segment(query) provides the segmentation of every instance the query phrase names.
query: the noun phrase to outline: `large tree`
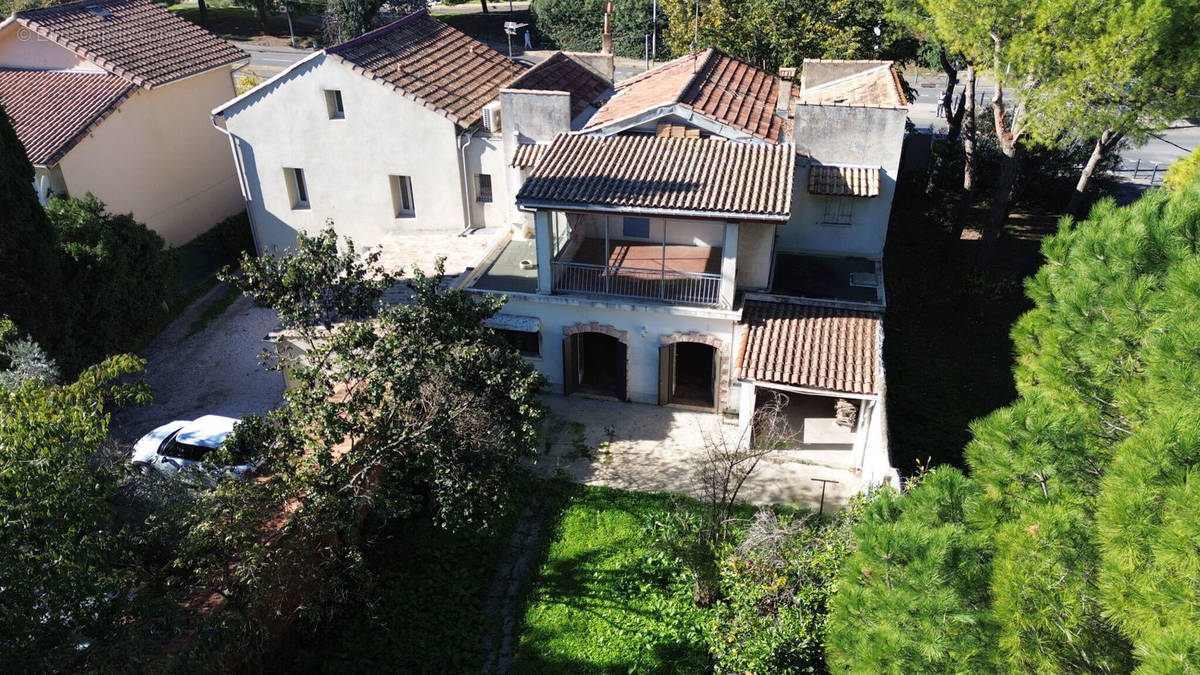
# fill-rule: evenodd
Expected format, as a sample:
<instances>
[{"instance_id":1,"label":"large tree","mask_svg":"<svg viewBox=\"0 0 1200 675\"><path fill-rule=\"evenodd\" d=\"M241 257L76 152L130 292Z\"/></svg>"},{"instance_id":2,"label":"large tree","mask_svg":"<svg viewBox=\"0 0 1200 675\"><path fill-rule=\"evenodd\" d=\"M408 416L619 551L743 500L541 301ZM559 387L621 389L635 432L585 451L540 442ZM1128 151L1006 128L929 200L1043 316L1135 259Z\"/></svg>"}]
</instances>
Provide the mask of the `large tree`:
<instances>
[{"instance_id":1,"label":"large tree","mask_svg":"<svg viewBox=\"0 0 1200 675\"><path fill-rule=\"evenodd\" d=\"M34 170L5 112L0 107L0 315L7 315L20 329L32 335L35 340L54 351L60 342L56 321L64 304L61 296L62 278L54 231L44 212L34 188Z\"/></svg>"},{"instance_id":2,"label":"large tree","mask_svg":"<svg viewBox=\"0 0 1200 675\"><path fill-rule=\"evenodd\" d=\"M1006 671L1125 672L1136 664L1145 672L1200 668L1200 613L1195 610L1200 593L1200 531L1191 524L1200 496L1188 479L1197 463L1200 420L1192 412L1200 378L1200 181L1176 193L1153 191L1128 209L1103 201L1084 224L1063 220L1060 233L1043 244L1047 263L1027 287L1036 307L1015 326L1017 401L972 425L974 439L965 452L970 473L960 511L932 508L917 516L909 535L894 529L889 518L866 519L858 531L860 551L844 571L832 632L845 638L831 642L838 663L871 665L849 638L857 632L895 624L908 613L907 626L935 625L946 610L895 591L897 579L922 578L939 588L954 589L952 608L984 599L974 621L996 627L974 638ZM938 577L921 577L924 561L942 556L942 544L913 537L914 532L937 532L960 525L976 544L954 560L965 564L943 580L974 579L969 586L942 586ZM927 481L894 501L907 514L935 497L936 487ZM930 667L929 654L892 652L892 667L919 671ZM971 660L951 654L941 670L976 669ZM916 548L901 558L892 553L902 545Z\"/></svg>"}]
</instances>

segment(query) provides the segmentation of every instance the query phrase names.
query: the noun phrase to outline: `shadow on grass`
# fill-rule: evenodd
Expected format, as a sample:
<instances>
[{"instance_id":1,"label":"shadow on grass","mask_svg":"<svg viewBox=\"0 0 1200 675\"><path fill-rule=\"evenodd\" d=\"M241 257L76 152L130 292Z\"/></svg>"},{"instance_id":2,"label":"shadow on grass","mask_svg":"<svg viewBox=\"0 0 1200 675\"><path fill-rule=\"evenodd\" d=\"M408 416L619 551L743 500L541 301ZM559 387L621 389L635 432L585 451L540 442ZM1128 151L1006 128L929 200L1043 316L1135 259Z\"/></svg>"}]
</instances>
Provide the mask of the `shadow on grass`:
<instances>
[{"instance_id":1,"label":"shadow on grass","mask_svg":"<svg viewBox=\"0 0 1200 675\"><path fill-rule=\"evenodd\" d=\"M912 475L919 464L963 466L962 452L971 437L969 425L974 420L1012 402L1016 396L1012 373L1014 352L1009 334L1016 319L1033 306L1023 293L1024 278L1035 272L1042 261L1039 248L1042 238L1054 231L1055 216L1027 208L1014 213L997 248L996 261L985 275L972 268L976 243L968 237L958 242L944 256L948 228L941 226L941 210L957 196L952 194L930 201L917 186L903 182L897 193L884 260L888 304L884 327L884 360L887 376L888 431L893 463L903 475ZM981 222L986 215L981 206L972 214L971 222Z\"/></svg>"}]
</instances>

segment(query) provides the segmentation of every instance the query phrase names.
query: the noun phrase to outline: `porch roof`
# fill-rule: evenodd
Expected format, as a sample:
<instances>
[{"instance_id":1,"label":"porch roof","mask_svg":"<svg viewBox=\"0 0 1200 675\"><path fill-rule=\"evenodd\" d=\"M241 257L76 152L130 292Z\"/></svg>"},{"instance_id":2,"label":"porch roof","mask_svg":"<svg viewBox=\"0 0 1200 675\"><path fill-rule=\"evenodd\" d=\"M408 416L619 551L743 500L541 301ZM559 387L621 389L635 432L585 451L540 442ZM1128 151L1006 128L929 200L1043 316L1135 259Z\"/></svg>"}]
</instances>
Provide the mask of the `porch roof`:
<instances>
[{"instance_id":1,"label":"porch roof","mask_svg":"<svg viewBox=\"0 0 1200 675\"><path fill-rule=\"evenodd\" d=\"M878 395L879 339L881 313L794 302L773 302L746 300L743 310L742 333L737 365L739 378L799 387L863 395Z\"/></svg>"},{"instance_id":2,"label":"porch roof","mask_svg":"<svg viewBox=\"0 0 1200 675\"><path fill-rule=\"evenodd\" d=\"M601 138L561 133L545 151L517 196L518 205L524 208L545 208L598 210L663 215L777 221L788 220L792 200L795 151L791 143L771 145L733 143L714 139L664 138L638 134Z\"/></svg>"}]
</instances>

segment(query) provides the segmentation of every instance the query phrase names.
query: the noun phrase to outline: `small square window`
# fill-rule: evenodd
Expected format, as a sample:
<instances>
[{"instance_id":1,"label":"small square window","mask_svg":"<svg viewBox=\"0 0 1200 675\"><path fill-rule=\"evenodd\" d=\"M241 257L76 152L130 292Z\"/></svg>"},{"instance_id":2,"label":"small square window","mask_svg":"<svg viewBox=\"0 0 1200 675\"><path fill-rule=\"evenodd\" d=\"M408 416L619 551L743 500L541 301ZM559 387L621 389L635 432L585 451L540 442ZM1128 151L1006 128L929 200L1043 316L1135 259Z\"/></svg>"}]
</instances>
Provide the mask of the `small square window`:
<instances>
[{"instance_id":1,"label":"small square window","mask_svg":"<svg viewBox=\"0 0 1200 675\"><path fill-rule=\"evenodd\" d=\"M498 329L495 331L501 337L523 356L535 358L541 358L540 345L540 333L514 330Z\"/></svg>"},{"instance_id":2,"label":"small square window","mask_svg":"<svg viewBox=\"0 0 1200 675\"><path fill-rule=\"evenodd\" d=\"M831 225L848 226L852 224L853 201L849 198L830 198L825 200L824 213L821 221L822 224Z\"/></svg>"},{"instance_id":3,"label":"small square window","mask_svg":"<svg viewBox=\"0 0 1200 675\"><path fill-rule=\"evenodd\" d=\"M345 114L342 97L340 90L324 90L328 115L330 119L343 119Z\"/></svg>"},{"instance_id":4,"label":"small square window","mask_svg":"<svg viewBox=\"0 0 1200 675\"><path fill-rule=\"evenodd\" d=\"M398 218L403 218L416 216L412 190L411 177L407 176L389 175L393 205L394 216Z\"/></svg>"},{"instance_id":5,"label":"small square window","mask_svg":"<svg viewBox=\"0 0 1200 675\"><path fill-rule=\"evenodd\" d=\"M293 209L306 209L310 207L308 192L304 175L303 169L297 168L285 168L284 171L289 199Z\"/></svg>"},{"instance_id":6,"label":"small square window","mask_svg":"<svg viewBox=\"0 0 1200 675\"><path fill-rule=\"evenodd\" d=\"M493 200L492 185L492 180L490 174L476 174L477 182L477 202L490 202Z\"/></svg>"},{"instance_id":7,"label":"small square window","mask_svg":"<svg viewBox=\"0 0 1200 675\"><path fill-rule=\"evenodd\" d=\"M650 234L650 219L642 217L624 217L623 222L623 236L628 237L645 238L649 238Z\"/></svg>"}]
</instances>

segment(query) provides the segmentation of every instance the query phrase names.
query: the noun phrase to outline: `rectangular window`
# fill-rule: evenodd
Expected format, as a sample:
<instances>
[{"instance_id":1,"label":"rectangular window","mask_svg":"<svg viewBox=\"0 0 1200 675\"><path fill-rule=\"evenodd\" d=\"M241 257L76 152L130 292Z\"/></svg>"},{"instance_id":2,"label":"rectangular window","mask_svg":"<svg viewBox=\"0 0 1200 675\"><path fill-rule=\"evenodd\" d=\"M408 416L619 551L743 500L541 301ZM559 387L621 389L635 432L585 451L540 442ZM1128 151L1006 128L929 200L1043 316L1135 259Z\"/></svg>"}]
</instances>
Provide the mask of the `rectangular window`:
<instances>
[{"instance_id":1,"label":"rectangular window","mask_svg":"<svg viewBox=\"0 0 1200 675\"><path fill-rule=\"evenodd\" d=\"M492 182L490 174L476 174L477 182L477 202L492 202Z\"/></svg>"},{"instance_id":2,"label":"rectangular window","mask_svg":"<svg viewBox=\"0 0 1200 675\"><path fill-rule=\"evenodd\" d=\"M329 119L343 119L345 114L342 97L340 90L326 90L324 91Z\"/></svg>"},{"instance_id":3,"label":"rectangular window","mask_svg":"<svg viewBox=\"0 0 1200 675\"><path fill-rule=\"evenodd\" d=\"M289 197L293 209L305 209L309 208L309 197L304 175L303 169L299 168L285 168L284 171Z\"/></svg>"},{"instance_id":4,"label":"rectangular window","mask_svg":"<svg viewBox=\"0 0 1200 675\"><path fill-rule=\"evenodd\" d=\"M649 238L650 234L650 222L649 218L637 217L624 217L623 222L623 236L628 237L645 238Z\"/></svg>"},{"instance_id":5,"label":"rectangular window","mask_svg":"<svg viewBox=\"0 0 1200 675\"><path fill-rule=\"evenodd\" d=\"M516 330L496 329L496 333L500 336L523 356L537 358L541 358L540 347L540 332L531 332Z\"/></svg>"},{"instance_id":6,"label":"rectangular window","mask_svg":"<svg viewBox=\"0 0 1200 675\"><path fill-rule=\"evenodd\" d=\"M390 182L395 218L413 217L415 214L415 210L412 191L411 178L408 176L393 175L389 177Z\"/></svg>"},{"instance_id":7,"label":"rectangular window","mask_svg":"<svg viewBox=\"0 0 1200 675\"><path fill-rule=\"evenodd\" d=\"M848 198L829 198L825 200L824 213L821 224L847 226L851 225L852 221L853 201Z\"/></svg>"}]
</instances>

